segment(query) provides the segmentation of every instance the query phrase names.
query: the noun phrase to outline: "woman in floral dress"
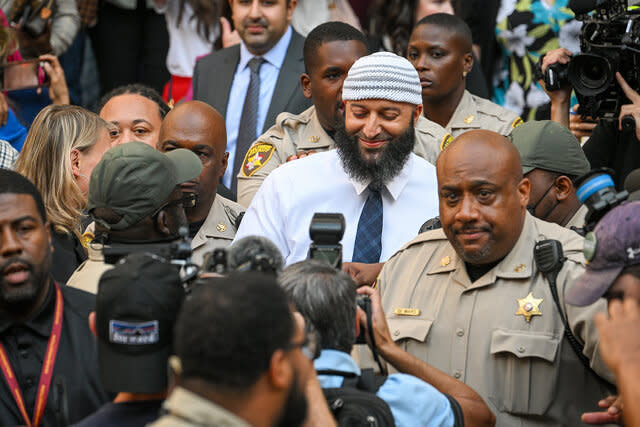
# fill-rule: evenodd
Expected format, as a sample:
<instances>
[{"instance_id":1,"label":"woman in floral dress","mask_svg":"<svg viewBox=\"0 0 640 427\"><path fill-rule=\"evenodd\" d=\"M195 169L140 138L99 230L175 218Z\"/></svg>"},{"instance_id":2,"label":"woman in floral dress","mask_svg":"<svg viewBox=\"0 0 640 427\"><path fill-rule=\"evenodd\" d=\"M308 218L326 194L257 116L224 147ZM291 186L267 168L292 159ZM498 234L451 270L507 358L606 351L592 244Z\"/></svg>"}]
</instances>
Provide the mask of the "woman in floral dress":
<instances>
[{"instance_id":1,"label":"woman in floral dress","mask_svg":"<svg viewBox=\"0 0 640 427\"><path fill-rule=\"evenodd\" d=\"M502 50L501 62L496 68L494 79L494 102L499 104L517 113L525 120L549 118L549 98L534 78L535 67L540 57L549 51L562 46L575 54L580 51L579 38L581 22L574 19L573 13L568 7L568 0L502 0L496 20L496 37Z\"/></svg>"}]
</instances>

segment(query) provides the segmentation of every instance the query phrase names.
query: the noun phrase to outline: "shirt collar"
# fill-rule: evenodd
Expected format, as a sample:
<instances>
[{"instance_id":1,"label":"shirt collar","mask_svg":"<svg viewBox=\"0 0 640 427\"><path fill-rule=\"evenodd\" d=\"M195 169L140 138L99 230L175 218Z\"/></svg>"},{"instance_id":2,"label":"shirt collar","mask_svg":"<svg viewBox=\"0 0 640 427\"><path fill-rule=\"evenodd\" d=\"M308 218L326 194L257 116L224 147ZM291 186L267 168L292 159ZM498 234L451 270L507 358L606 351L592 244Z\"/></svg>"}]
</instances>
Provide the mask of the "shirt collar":
<instances>
[{"instance_id":1,"label":"shirt collar","mask_svg":"<svg viewBox=\"0 0 640 427\"><path fill-rule=\"evenodd\" d=\"M384 185L394 200L397 200L406 186L409 180L411 172L414 166L414 154L412 153L398 175L396 176L389 182ZM351 178L351 181L357 194L360 195L369 185L370 181L357 181Z\"/></svg>"},{"instance_id":2,"label":"shirt collar","mask_svg":"<svg viewBox=\"0 0 640 427\"><path fill-rule=\"evenodd\" d=\"M314 367L316 371L323 370L330 370L348 373L353 373L357 375L361 375L360 369L350 355L344 352L336 350L325 349L321 351L320 355L314 362Z\"/></svg>"},{"instance_id":3,"label":"shirt collar","mask_svg":"<svg viewBox=\"0 0 640 427\"><path fill-rule=\"evenodd\" d=\"M25 322L15 322L11 319L4 317L0 317L0 334L2 334L12 326L15 324L20 324L40 335L47 338L51 333L51 329L53 320L53 313L55 306L55 287L53 283L53 278L50 278L47 294L43 303L34 316Z\"/></svg>"},{"instance_id":4,"label":"shirt collar","mask_svg":"<svg viewBox=\"0 0 640 427\"><path fill-rule=\"evenodd\" d=\"M535 242L539 237L534 218L527 212L525 216L523 227L520 235L514 246L508 254L493 268L482 277L472 284L469 280L464 262L457 254L450 243L442 247L437 254L434 255L435 259L441 259L441 262L431 267L427 274L435 274L455 271L454 278L465 287L471 287L475 288L485 286L495 282L497 277L509 279L525 279L531 277L533 270L533 259L532 255Z\"/></svg>"},{"instance_id":5,"label":"shirt collar","mask_svg":"<svg viewBox=\"0 0 640 427\"><path fill-rule=\"evenodd\" d=\"M446 127L447 129L456 128L475 128L480 127L476 119L478 115L477 108L472 96L469 92L465 90L461 99L449 122Z\"/></svg>"},{"instance_id":6,"label":"shirt collar","mask_svg":"<svg viewBox=\"0 0 640 427\"><path fill-rule=\"evenodd\" d=\"M271 48L266 54L262 55L263 59L279 70L283 64L286 54L292 35L292 30L290 25L287 30L274 47ZM250 52L243 41L241 41L240 52L240 59L238 67L238 71L242 71L247 67L249 62L255 55Z\"/></svg>"},{"instance_id":7,"label":"shirt collar","mask_svg":"<svg viewBox=\"0 0 640 427\"><path fill-rule=\"evenodd\" d=\"M163 405L164 409L172 415L195 425L215 425L245 427L251 427L248 423L233 413L211 401L182 387L176 387Z\"/></svg>"}]
</instances>

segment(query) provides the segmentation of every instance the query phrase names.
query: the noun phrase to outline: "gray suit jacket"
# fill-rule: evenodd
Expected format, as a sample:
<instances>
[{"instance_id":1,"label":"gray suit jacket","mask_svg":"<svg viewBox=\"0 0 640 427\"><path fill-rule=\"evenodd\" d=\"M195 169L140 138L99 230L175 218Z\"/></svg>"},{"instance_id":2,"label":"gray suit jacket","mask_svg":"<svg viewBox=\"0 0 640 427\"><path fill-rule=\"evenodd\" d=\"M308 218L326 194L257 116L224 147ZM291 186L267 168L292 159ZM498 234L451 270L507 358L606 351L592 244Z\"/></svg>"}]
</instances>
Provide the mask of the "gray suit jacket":
<instances>
[{"instance_id":1,"label":"gray suit jacket","mask_svg":"<svg viewBox=\"0 0 640 427\"><path fill-rule=\"evenodd\" d=\"M214 107L225 119L229 96L234 76L240 57L240 46L236 45L231 47L214 52L196 62L193 78L193 99L205 102ZM304 97L300 83L300 76L304 71L303 53L304 37L293 31L291 40L275 86L274 93L265 120L262 133L274 125L276 117L280 112L300 113L312 105L312 100Z\"/></svg>"}]
</instances>

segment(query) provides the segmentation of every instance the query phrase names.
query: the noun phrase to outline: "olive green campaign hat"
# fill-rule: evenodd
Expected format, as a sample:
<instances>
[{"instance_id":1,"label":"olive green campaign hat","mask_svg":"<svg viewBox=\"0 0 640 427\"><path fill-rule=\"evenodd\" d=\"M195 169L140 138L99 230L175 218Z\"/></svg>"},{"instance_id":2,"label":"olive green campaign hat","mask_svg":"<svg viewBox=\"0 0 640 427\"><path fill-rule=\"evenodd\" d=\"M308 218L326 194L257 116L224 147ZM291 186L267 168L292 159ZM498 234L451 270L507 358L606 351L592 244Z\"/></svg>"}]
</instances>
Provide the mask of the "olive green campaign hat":
<instances>
[{"instance_id":1,"label":"olive green campaign hat","mask_svg":"<svg viewBox=\"0 0 640 427\"><path fill-rule=\"evenodd\" d=\"M524 175L535 169L541 169L573 176L581 176L590 171L590 165L577 138L565 126L549 120L542 121L529 121L515 128L509 137L519 152Z\"/></svg>"},{"instance_id":2,"label":"olive green campaign hat","mask_svg":"<svg viewBox=\"0 0 640 427\"><path fill-rule=\"evenodd\" d=\"M150 146L140 142L130 142L114 147L106 152L91 174L87 209L90 215L93 209L102 207L107 208L123 217L117 224L102 224L113 230L120 230L128 228L147 216L155 212L169 196L177 185L198 177L202 169L202 164L197 155L186 149L178 149L165 153L161 153Z\"/></svg>"}]
</instances>

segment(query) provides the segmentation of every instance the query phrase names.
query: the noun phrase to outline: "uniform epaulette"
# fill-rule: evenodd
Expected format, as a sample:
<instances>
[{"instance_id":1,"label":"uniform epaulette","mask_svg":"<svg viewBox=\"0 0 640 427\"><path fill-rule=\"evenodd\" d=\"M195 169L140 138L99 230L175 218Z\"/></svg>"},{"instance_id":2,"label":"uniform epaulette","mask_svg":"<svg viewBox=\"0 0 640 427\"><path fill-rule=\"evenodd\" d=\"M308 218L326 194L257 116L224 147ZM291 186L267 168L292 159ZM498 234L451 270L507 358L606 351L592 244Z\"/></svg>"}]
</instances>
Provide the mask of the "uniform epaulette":
<instances>
[{"instance_id":1,"label":"uniform epaulette","mask_svg":"<svg viewBox=\"0 0 640 427\"><path fill-rule=\"evenodd\" d=\"M490 116L496 119L501 122L510 124L514 127L513 125L520 119L519 125L522 121L518 115L514 112L510 110L481 97L474 96L474 100L478 107L478 113L483 115Z\"/></svg>"},{"instance_id":2,"label":"uniform epaulette","mask_svg":"<svg viewBox=\"0 0 640 427\"><path fill-rule=\"evenodd\" d=\"M447 238L442 229L430 230L426 232L420 234L415 238L403 246L399 251L400 252L410 247L421 243L434 241L447 240Z\"/></svg>"}]
</instances>

